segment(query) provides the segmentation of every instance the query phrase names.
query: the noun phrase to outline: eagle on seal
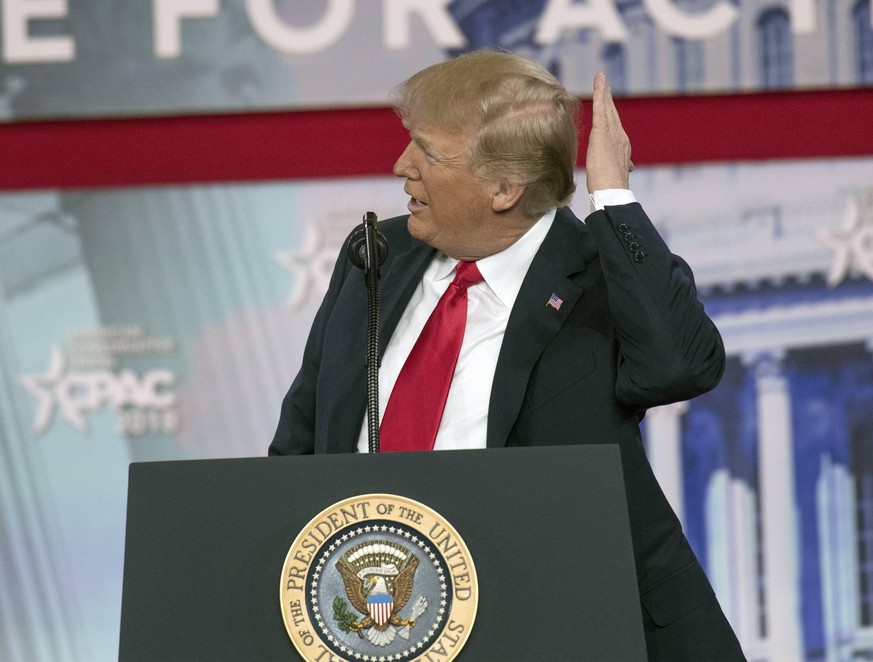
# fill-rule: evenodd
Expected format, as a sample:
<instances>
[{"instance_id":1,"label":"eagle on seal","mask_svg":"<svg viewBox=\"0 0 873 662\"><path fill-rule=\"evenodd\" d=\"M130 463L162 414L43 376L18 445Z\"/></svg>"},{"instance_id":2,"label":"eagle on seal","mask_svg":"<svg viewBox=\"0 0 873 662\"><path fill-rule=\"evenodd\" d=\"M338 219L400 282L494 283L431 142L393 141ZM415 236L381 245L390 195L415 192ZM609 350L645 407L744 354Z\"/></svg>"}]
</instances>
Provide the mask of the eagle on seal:
<instances>
[{"instance_id":1,"label":"eagle on seal","mask_svg":"<svg viewBox=\"0 0 873 662\"><path fill-rule=\"evenodd\" d=\"M393 627L415 627L415 618L402 619L398 614L408 602L412 594L415 573L419 564L417 557L397 545L382 543L365 543L345 553L335 565L341 575L347 596L351 604L364 618L349 625L349 629L364 638L363 631L371 628L385 635L368 634L368 638L376 644L383 640L382 646L394 639Z\"/></svg>"}]
</instances>

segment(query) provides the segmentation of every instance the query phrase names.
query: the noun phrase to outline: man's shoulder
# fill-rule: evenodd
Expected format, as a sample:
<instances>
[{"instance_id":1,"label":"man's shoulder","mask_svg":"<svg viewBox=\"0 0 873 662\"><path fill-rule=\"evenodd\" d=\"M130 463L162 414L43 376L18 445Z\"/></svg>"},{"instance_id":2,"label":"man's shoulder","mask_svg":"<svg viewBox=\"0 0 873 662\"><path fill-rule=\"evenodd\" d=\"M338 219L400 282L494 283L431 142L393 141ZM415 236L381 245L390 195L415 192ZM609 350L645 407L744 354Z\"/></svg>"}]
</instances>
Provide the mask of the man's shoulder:
<instances>
[{"instance_id":1,"label":"man's shoulder","mask_svg":"<svg viewBox=\"0 0 873 662\"><path fill-rule=\"evenodd\" d=\"M596 258L598 252L597 247L591 236L591 232L584 221L580 220L569 208L559 208L557 212L550 232L549 243L555 250L564 250L579 251L583 257L584 261L588 262Z\"/></svg>"},{"instance_id":2,"label":"man's shoulder","mask_svg":"<svg viewBox=\"0 0 873 662\"><path fill-rule=\"evenodd\" d=\"M555 220L560 223L564 223L579 227L584 227L584 223L577 217L569 207L564 207L557 210Z\"/></svg>"},{"instance_id":3,"label":"man's shoulder","mask_svg":"<svg viewBox=\"0 0 873 662\"><path fill-rule=\"evenodd\" d=\"M378 226L379 230L385 237L389 245L394 252L399 251L403 252L413 247L416 241L410 234L408 230L408 223L409 215L396 216L379 221Z\"/></svg>"},{"instance_id":4,"label":"man's shoulder","mask_svg":"<svg viewBox=\"0 0 873 662\"><path fill-rule=\"evenodd\" d=\"M379 221L378 226L381 231L386 234L408 235L408 224L409 214L397 216Z\"/></svg>"}]
</instances>

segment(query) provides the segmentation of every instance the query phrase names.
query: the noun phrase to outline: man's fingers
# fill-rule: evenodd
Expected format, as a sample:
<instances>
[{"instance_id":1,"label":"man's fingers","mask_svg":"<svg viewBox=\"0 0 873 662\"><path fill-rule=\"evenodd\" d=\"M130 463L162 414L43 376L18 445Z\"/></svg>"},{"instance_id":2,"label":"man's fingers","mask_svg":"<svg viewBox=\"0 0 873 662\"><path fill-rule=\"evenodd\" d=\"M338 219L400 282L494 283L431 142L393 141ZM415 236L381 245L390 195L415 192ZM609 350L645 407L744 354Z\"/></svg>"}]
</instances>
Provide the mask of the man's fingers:
<instances>
[{"instance_id":1,"label":"man's fingers","mask_svg":"<svg viewBox=\"0 0 873 662\"><path fill-rule=\"evenodd\" d=\"M609 124L607 94L607 88L604 75L601 71L595 77L592 101L592 128L597 127L607 128Z\"/></svg>"},{"instance_id":2,"label":"man's fingers","mask_svg":"<svg viewBox=\"0 0 873 662\"><path fill-rule=\"evenodd\" d=\"M609 134L619 135L623 130L619 114L615 105L611 90L603 73L599 72L595 77L594 91L592 109L592 128L604 128Z\"/></svg>"},{"instance_id":3,"label":"man's fingers","mask_svg":"<svg viewBox=\"0 0 873 662\"><path fill-rule=\"evenodd\" d=\"M610 128L621 129L622 127L620 117L616 108L610 87L606 86L606 115Z\"/></svg>"}]
</instances>

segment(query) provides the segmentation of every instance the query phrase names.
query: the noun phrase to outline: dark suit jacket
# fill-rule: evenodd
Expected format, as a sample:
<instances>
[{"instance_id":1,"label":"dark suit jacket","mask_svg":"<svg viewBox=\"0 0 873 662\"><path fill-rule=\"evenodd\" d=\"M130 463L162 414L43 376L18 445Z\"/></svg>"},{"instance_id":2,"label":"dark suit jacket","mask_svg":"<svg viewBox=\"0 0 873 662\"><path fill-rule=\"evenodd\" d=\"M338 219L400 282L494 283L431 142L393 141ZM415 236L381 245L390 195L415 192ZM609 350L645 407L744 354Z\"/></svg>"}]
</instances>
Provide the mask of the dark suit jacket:
<instances>
[{"instance_id":1,"label":"dark suit jacket","mask_svg":"<svg viewBox=\"0 0 873 662\"><path fill-rule=\"evenodd\" d=\"M691 270L681 258L672 255L638 203L594 212L583 225L567 210L560 210L525 278L510 317L499 356L490 399L487 447L617 442L621 450L641 600L654 625L665 626L714 597L713 592L651 470L640 438L639 417L647 408L694 397L716 386L723 372L725 357L721 338L697 298ZM366 292L361 271L350 265L343 247L325 298L317 314L305 350L302 368L285 398L270 454L354 452L365 412ZM390 249L382 270L382 347L386 344L435 251L407 234L405 216L380 223ZM553 292L564 301L558 311L546 304Z\"/></svg>"}]
</instances>

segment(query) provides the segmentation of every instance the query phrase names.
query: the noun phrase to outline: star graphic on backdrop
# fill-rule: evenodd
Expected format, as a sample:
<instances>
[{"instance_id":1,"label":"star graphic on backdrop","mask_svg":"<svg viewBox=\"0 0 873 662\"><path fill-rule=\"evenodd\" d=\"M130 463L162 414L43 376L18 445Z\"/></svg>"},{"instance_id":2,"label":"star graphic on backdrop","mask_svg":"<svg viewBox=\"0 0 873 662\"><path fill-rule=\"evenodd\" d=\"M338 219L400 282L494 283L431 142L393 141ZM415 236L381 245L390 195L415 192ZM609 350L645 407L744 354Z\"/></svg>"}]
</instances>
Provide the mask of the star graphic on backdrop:
<instances>
[{"instance_id":1,"label":"star graphic on backdrop","mask_svg":"<svg viewBox=\"0 0 873 662\"><path fill-rule=\"evenodd\" d=\"M274 252L274 258L277 263L292 274L294 284L288 302L291 307L296 310L300 309L314 292L321 292L326 291L336 256L336 250L327 244L322 235L311 226L307 226L302 247L298 249L281 250Z\"/></svg>"},{"instance_id":2,"label":"star graphic on backdrop","mask_svg":"<svg viewBox=\"0 0 873 662\"><path fill-rule=\"evenodd\" d=\"M860 270L865 275L873 281L873 227L862 225L862 210L859 201L853 197L848 201L844 217L843 227L831 230L819 230L818 239L834 251L834 259L827 280L829 286L834 287L844 280L853 266Z\"/></svg>"},{"instance_id":3,"label":"star graphic on backdrop","mask_svg":"<svg viewBox=\"0 0 873 662\"><path fill-rule=\"evenodd\" d=\"M37 398L37 410L33 426L34 433L43 433L52 422L56 404L54 389L63 376L66 362L63 352L59 346L53 344L48 366L44 374L33 374L19 375L18 379L21 386Z\"/></svg>"}]
</instances>

